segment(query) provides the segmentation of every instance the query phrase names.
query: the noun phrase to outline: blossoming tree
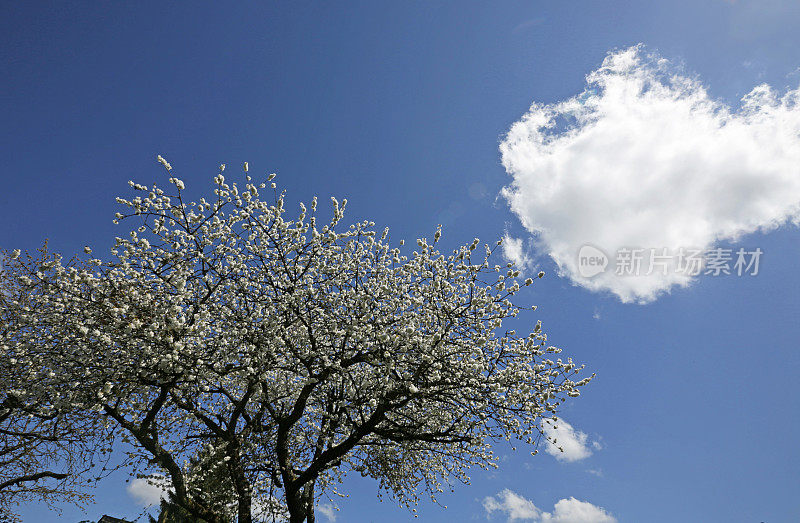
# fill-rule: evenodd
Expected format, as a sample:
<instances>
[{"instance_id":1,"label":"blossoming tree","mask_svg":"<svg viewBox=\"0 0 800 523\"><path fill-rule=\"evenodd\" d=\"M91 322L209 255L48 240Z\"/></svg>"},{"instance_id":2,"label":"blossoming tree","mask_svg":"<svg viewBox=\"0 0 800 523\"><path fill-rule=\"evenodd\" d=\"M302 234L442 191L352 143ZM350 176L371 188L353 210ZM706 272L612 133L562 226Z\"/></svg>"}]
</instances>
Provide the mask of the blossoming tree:
<instances>
[{"instance_id":1,"label":"blossoming tree","mask_svg":"<svg viewBox=\"0 0 800 523\"><path fill-rule=\"evenodd\" d=\"M541 419L554 416L559 405L592 378L577 379L579 369L571 360L551 359L560 350L548 345L538 323L527 336L502 328L504 320L516 317L522 308L510 301L520 289L514 265L491 265L493 246L479 252L479 240L444 255L438 249L440 230L409 253L389 244L388 230L378 231L367 221L341 228L345 204L333 200L333 219L319 224L316 198L288 220L284 197L271 176L259 183L250 179L247 163L241 184L229 183L221 172L215 179L214 197L187 202L184 182L172 176L165 187L130 184L141 196L117 200L127 209L114 220L134 223L129 236L116 239L113 263L90 258L88 267L62 263L61 257L24 258L12 253L3 284L31 290L27 303L0 295L24 326L3 338L3 351L31 373L39 372L43 353L52 356L46 370L60 379L18 385L34 395L40 384L57 389L63 410L92 412L129 445L133 473L170 484L172 501L194 517L210 522L267 520L314 521L315 501L334 495L347 472L372 477L401 503L413 508L423 494L435 499L449 480L469 481L469 468L497 466L491 443L502 440L538 443ZM201 487L210 474L229 492L224 497ZM158 157L171 176L172 166Z\"/></svg>"},{"instance_id":2,"label":"blossoming tree","mask_svg":"<svg viewBox=\"0 0 800 523\"><path fill-rule=\"evenodd\" d=\"M86 487L89 480L104 476L93 473L93 460L100 462L107 456L111 434L98 427L99 418L67 407L67 397L60 394L59 379L50 365L59 345L49 343L47 321L31 321L27 314L36 314L36 297L43 290L29 278L35 274L16 274L17 278L7 278L8 273L0 272L0 347L0 482L0 521L17 521L15 507L26 501L37 501L52 504L65 500L82 504L90 500ZM26 351L16 344L34 333L22 334L23 330L34 325L39 329L35 335L39 340L36 350ZM45 255L36 266L49 263ZM19 278L25 278L26 285L18 285ZM21 353L27 354L21 361L16 358ZM32 266L16 265L17 270Z\"/></svg>"}]
</instances>

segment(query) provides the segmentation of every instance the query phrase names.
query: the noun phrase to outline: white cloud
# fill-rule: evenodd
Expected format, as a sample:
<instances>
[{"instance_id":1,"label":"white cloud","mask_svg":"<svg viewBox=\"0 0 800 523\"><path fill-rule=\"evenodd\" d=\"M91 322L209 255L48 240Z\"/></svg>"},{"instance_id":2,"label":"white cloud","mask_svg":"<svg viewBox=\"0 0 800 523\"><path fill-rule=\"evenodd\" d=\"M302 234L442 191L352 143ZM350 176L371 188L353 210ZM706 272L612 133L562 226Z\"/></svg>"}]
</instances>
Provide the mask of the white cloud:
<instances>
[{"instance_id":1,"label":"white cloud","mask_svg":"<svg viewBox=\"0 0 800 523\"><path fill-rule=\"evenodd\" d=\"M542 428L544 433L547 437L545 451L561 461L574 462L589 457L592 453L589 447L589 439L587 434L574 428L560 417L557 422L547 419L542 422ZM592 446L599 451L602 447L599 442L591 442Z\"/></svg>"},{"instance_id":2,"label":"white cloud","mask_svg":"<svg viewBox=\"0 0 800 523\"><path fill-rule=\"evenodd\" d=\"M336 509L333 504L327 503L317 505L316 510L320 513L324 515L330 522L336 522Z\"/></svg>"},{"instance_id":3,"label":"white cloud","mask_svg":"<svg viewBox=\"0 0 800 523\"><path fill-rule=\"evenodd\" d=\"M578 500L572 497L560 500L555 504L552 512L543 512L531 501L508 489L504 489L494 497L489 496L484 499L483 505L489 517L496 511L506 513L508 522L517 521L530 521L540 523L616 523L616 519L605 510L590 503Z\"/></svg>"},{"instance_id":4,"label":"white cloud","mask_svg":"<svg viewBox=\"0 0 800 523\"><path fill-rule=\"evenodd\" d=\"M542 513L541 523L615 523L617 520L605 510L588 502L578 500L571 496L569 499L561 499L555 505L552 513Z\"/></svg>"},{"instance_id":5,"label":"white cloud","mask_svg":"<svg viewBox=\"0 0 800 523\"><path fill-rule=\"evenodd\" d=\"M143 478L136 478L128 484L127 489L128 494L134 498L139 503L144 506L158 505L162 497L166 499L168 490L165 482L165 478L161 477L155 477L152 479L161 484L156 485Z\"/></svg>"},{"instance_id":6,"label":"white cloud","mask_svg":"<svg viewBox=\"0 0 800 523\"><path fill-rule=\"evenodd\" d=\"M532 263L532 259L528 256L527 251L524 245L524 240L522 239L511 237L507 232L504 234L502 246L503 254L506 259L515 263L517 269L521 271L528 267L530 267Z\"/></svg>"},{"instance_id":7,"label":"white cloud","mask_svg":"<svg viewBox=\"0 0 800 523\"><path fill-rule=\"evenodd\" d=\"M772 229L788 222L800 222L800 88L779 96L768 84L759 85L744 97L738 110L711 98L699 81L677 72L667 61L636 46L608 54L601 67L587 76L587 87L581 95L550 105L534 104L519 122L515 123L500 146L503 164L514 180L502 193L526 229L536 237L537 246L557 263L561 273L590 291L610 291L625 302L647 302L676 286L688 286L696 277L676 271L675 257L668 262L665 275L659 267L646 276L650 250L666 248L674 256L679 248L709 249L722 240L734 240L747 233ZM640 277L615 275L615 254L622 248L646 248ZM609 257L608 269L596 275L579 270L577 254L586 243L599 248Z\"/></svg>"},{"instance_id":8,"label":"white cloud","mask_svg":"<svg viewBox=\"0 0 800 523\"><path fill-rule=\"evenodd\" d=\"M509 521L522 520L529 520L538 521L542 513L532 502L517 494L509 489L505 489L498 493L497 497L487 496L483 501L483 506L489 516L496 511L506 512Z\"/></svg>"}]
</instances>

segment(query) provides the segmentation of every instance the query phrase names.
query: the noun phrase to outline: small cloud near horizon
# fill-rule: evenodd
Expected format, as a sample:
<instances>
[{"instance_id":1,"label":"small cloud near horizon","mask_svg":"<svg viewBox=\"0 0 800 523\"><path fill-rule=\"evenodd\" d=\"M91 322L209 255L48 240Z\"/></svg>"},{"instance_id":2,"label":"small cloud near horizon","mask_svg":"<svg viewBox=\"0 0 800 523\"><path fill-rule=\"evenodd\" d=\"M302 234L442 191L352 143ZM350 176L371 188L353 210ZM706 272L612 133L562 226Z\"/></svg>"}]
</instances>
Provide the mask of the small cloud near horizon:
<instances>
[{"instance_id":1,"label":"small cloud near horizon","mask_svg":"<svg viewBox=\"0 0 800 523\"><path fill-rule=\"evenodd\" d=\"M504 489L495 496L487 496L483 501L483 506L489 519L496 512L505 513L508 522L523 521L538 523L617 523L616 519L604 509L587 502L579 500L573 497L556 502L552 512L546 512L540 509L530 500L509 489Z\"/></svg>"}]
</instances>

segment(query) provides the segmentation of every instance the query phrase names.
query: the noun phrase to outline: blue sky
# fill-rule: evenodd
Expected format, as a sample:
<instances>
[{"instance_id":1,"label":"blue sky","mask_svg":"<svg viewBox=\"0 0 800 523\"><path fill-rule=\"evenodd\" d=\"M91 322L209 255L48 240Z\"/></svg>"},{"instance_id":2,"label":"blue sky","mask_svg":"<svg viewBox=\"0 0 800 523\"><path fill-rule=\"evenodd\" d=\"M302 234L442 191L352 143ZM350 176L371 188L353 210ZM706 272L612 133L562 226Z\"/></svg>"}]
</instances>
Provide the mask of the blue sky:
<instances>
[{"instance_id":1,"label":"blue sky","mask_svg":"<svg viewBox=\"0 0 800 523\"><path fill-rule=\"evenodd\" d=\"M661 2L370 2L342 5L296 2L225 5L208 3L51 4L42 2L4 3L0 10L0 141L3 145L0 200L0 247L34 250L47 237L53 250L71 254L90 244L100 254L122 231L110 222L130 178L145 184L164 176L154 157L162 153L195 195L208 190L219 163L278 173L291 201L348 197L348 218L390 226L394 239L430 236L441 222L445 247L506 236L519 244L528 271L545 270L548 276L518 297L540 307L526 321L542 320L551 341L598 376L562 414L576 432L573 461L512 451L497 472L478 474L442 501L449 506L421 505L421 521L525 521L566 521L572 497L623 522L800 521L800 396L797 392L800 297L800 231L791 223L800 204L796 106L761 100L748 118L737 112L740 98L765 82L780 96L800 84L800 4L788 1L696 0ZM686 286L654 279L633 291L617 278L582 279L563 255L583 240L609 251L636 239L641 247L717 246L763 250L757 276L693 277ZM535 103L550 109L583 95L589 106L612 110L587 115L617 131L598 137L580 125L557 136L556 146L545 151L525 141L541 129L527 128L516 145L501 153L508 132ZM672 74L694 79L706 89L707 105L671 106L660 112L638 95L612 107L613 81L630 82L637 74L666 87ZM346 485L351 496L338 502L337 521L411 521L412 515L388 502L377 502L375 483L354 479ZM102 484L87 515L64 506L63 520L98 519L101 514L133 517L143 509L118 476ZM57 517L38 506L25 506L25 521L50 521ZM624 131L642 122L643 113L653 122L637 141ZM667 76L656 74L650 54L670 61ZM606 85L587 91L586 75L595 71ZM626 64L601 69L607 56L628 57ZM517 209L500 191L517 183ZM610 189L583 194L602 175ZM546 165L529 161L526 150L547 159ZM649 238L674 240L670 245L643 242ZM727 105L734 119L719 117Z\"/></svg>"}]
</instances>

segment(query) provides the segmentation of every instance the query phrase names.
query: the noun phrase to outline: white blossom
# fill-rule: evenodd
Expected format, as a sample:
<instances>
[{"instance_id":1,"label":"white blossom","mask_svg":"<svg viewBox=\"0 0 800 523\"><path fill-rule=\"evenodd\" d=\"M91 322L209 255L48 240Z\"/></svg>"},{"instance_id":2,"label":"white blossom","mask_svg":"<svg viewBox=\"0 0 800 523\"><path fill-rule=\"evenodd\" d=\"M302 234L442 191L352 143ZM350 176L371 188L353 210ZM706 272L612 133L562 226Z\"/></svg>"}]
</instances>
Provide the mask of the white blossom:
<instances>
[{"instance_id":1,"label":"white blossom","mask_svg":"<svg viewBox=\"0 0 800 523\"><path fill-rule=\"evenodd\" d=\"M478 239L447 254L438 250L442 229L437 227L432 245L422 237L411 254L388 243L388 230L378 234L369 220L341 227L347 200L332 199L333 218L320 226L316 218L316 199L294 219L288 218L283 191L267 202L258 196L265 183L226 181L221 164L210 199L191 203L161 187L132 185L142 196L117 200L124 208L115 221L135 220L131 234L116 239L114 260L63 265L61 257L13 260L2 274L0 305L17 327L2 333L3 356L13 356L26 374L12 387L43 398L57 391L74 412L99 417L134 449L128 457L134 474L161 474L171 482L175 501L196 518L210 519L236 505L269 507L275 517L306 515L315 498L333 493L347 471L375 478L402 503L413 506L422 494L436 496L447 480L469 481L470 467L494 468L498 464L490 443L512 438L535 446L541 436L540 420L552 416L564 400L592 379L572 380L583 367L547 358L560 350L548 345L539 323L527 337L502 329L503 322L527 309L511 302L520 287L515 270L489 264L491 253L477 255ZM210 470L221 470L229 496L224 503L201 487ZM176 190L183 191L183 181L171 179Z\"/></svg>"},{"instance_id":2,"label":"white blossom","mask_svg":"<svg viewBox=\"0 0 800 523\"><path fill-rule=\"evenodd\" d=\"M164 166L167 171L171 171L172 167L161 155L157 155L157 160Z\"/></svg>"}]
</instances>

